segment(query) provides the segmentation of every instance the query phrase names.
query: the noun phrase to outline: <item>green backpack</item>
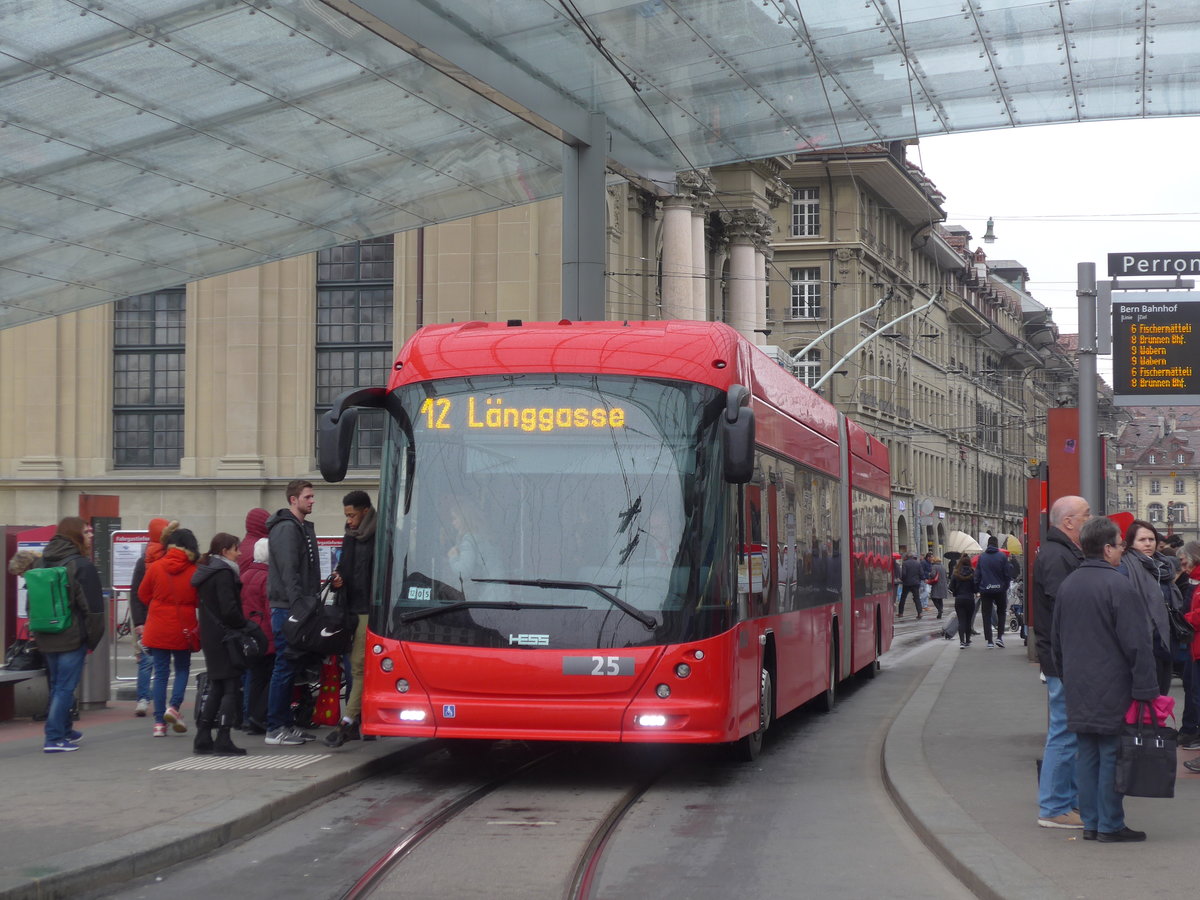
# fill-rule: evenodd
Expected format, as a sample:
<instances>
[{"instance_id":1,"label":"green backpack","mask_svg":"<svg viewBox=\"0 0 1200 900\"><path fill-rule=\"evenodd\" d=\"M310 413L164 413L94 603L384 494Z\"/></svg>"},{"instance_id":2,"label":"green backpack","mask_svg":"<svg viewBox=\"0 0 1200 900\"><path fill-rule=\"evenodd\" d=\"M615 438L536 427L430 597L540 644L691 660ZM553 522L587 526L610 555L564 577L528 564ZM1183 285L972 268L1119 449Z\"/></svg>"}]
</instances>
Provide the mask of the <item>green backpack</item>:
<instances>
[{"instance_id":1,"label":"green backpack","mask_svg":"<svg viewBox=\"0 0 1200 900\"><path fill-rule=\"evenodd\" d=\"M65 566L31 568L24 573L27 596L28 626L30 631L35 633L54 634L62 633L71 627L73 621L67 570Z\"/></svg>"}]
</instances>

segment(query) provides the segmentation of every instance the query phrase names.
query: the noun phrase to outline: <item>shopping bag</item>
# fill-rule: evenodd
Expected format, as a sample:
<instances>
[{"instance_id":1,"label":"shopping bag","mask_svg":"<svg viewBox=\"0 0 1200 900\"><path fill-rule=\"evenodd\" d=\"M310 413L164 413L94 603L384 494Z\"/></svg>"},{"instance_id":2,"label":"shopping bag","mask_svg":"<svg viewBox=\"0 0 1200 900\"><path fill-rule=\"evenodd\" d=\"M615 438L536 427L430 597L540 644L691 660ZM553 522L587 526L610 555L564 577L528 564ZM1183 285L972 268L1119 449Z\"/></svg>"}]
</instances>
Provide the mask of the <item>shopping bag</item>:
<instances>
[{"instance_id":1,"label":"shopping bag","mask_svg":"<svg viewBox=\"0 0 1200 900\"><path fill-rule=\"evenodd\" d=\"M326 658L322 666L320 684L313 714L313 724L333 726L338 724L341 718L340 705L340 694L342 669L340 656L331 656Z\"/></svg>"},{"instance_id":2,"label":"shopping bag","mask_svg":"<svg viewBox=\"0 0 1200 900\"><path fill-rule=\"evenodd\" d=\"M1115 780L1116 791L1126 795L1153 798L1173 798L1176 777L1177 733L1175 729L1146 723L1143 717L1149 713L1149 704L1138 704L1146 706L1146 713L1137 712L1137 724L1125 724L1120 735Z\"/></svg>"}]
</instances>

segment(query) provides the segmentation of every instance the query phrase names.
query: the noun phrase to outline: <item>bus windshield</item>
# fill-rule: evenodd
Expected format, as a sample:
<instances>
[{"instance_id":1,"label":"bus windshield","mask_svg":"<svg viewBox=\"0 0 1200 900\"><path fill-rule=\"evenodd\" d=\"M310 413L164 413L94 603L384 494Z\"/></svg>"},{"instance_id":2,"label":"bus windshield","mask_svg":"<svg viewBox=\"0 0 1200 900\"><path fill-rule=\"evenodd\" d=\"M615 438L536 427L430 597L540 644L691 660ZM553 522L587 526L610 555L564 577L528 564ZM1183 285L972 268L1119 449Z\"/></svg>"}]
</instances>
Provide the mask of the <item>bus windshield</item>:
<instances>
[{"instance_id":1,"label":"bus windshield","mask_svg":"<svg viewBox=\"0 0 1200 900\"><path fill-rule=\"evenodd\" d=\"M659 643L719 627L732 614L729 506L715 427L725 403L722 391L703 385L632 376L526 374L445 379L402 386L393 398L380 491L380 538L372 628L379 634L404 640L486 646L603 647Z\"/></svg>"}]
</instances>

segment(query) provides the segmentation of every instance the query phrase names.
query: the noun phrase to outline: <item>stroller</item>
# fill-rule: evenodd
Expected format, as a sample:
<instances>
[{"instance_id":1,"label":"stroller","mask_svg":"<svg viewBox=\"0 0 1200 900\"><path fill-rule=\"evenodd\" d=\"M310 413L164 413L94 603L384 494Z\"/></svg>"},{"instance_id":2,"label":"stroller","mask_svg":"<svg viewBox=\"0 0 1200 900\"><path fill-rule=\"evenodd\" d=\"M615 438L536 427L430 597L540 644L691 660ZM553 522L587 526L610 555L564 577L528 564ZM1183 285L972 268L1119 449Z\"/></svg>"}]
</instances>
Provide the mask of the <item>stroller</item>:
<instances>
[{"instance_id":1,"label":"stroller","mask_svg":"<svg viewBox=\"0 0 1200 900\"><path fill-rule=\"evenodd\" d=\"M1024 612L1022 586L1015 582L1009 587L1008 620L1008 630L1013 633L1019 633L1026 646L1028 641Z\"/></svg>"}]
</instances>

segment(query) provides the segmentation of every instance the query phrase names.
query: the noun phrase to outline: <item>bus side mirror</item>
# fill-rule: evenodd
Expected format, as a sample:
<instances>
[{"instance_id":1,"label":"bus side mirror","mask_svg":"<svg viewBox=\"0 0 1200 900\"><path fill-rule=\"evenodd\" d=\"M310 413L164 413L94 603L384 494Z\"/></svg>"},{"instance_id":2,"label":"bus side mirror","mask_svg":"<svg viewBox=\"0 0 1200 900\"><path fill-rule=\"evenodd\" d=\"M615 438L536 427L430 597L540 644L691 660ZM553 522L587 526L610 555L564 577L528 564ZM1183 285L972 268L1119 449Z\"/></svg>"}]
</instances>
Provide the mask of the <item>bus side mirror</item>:
<instances>
[{"instance_id":1,"label":"bus side mirror","mask_svg":"<svg viewBox=\"0 0 1200 900\"><path fill-rule=\"evenodd\" d=\"M745 484L751 480L754 470L754 460L755 426L753 410L749 408L750 392L744 385L732 385L728 392L726 410L721 422L721 437L724 453L724 475L727 482L735 484Z\"/></svg>"},{"instance_id":2,"label":"bus side mirror","mask_svg":"<svg viewBox=\"0 0 1200 900\"><path fill-rule=\"evenodd\" d=\"M382 388L365 388L346 392L335 400L332 408L320 417L318 435L318 467L322 477L328 482L335 483L344 480L349 465L350 453L358 416L358 408L383 408L386 390Z\"/></svg>"}]
</instances>

